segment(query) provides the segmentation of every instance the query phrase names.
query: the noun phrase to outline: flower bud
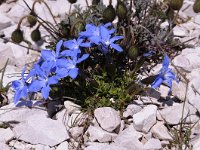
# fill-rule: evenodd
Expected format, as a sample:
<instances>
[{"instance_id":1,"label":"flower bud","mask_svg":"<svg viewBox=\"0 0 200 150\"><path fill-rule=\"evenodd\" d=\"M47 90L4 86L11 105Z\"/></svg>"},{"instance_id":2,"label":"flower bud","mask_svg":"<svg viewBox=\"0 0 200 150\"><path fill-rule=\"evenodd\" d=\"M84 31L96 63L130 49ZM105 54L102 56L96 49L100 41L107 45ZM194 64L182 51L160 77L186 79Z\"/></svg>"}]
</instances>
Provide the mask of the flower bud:
<instances>
[{"instance_id":1,"label":"flower bud","mask_svg":"<svg viewBox=\"0 0 200 150\"><path fill-rule=\"evenodd\" d=\"M68 0L68 2L72 4L77 2L77 0Z\"/></svg>"},{"instance_id":2,"label":"flower bud","mask_svg":"<svg viewBox=\"0 0 200 150\"><path fill-rule=\"evenodd\" d=\"M35 42L39 42L37 41L41 40L41 34L38 28L34 30L33 30L31 34L31 39Z\"/></svg>"},{"instance_id":3,"label":"flower bud","mask_svg":"<svg viewBox=\"0 0 200 150\"><path fill-rule=\"evenodd\" d=\"M133 60L137 58L138 54L138 47L134 45L130 47L128 51L128 57Z\"/></svg>"},{"instance_id":4,"label":"flower bud","mask_svg":"<svg viewBox=\"0 0 200 150\"><path fill-rule=\"evenodd\" d=\"M36 16L34 14L30 13L31 14L27 17L28 23L29 21L30 27L31 27L35 26L37 22Z\"/></svg>"},{"instance_id":5,"label":"flower bud","mask_svg":"<svg viewBox=\"0 0 200 150\"><path fill-rule=\"evenodd\" d=\"M24 40L23 33L24 32L19 29L17 29L12 33L11 37L12 41L19 44L20 43Z\"/></svg>"},{"instance_id":6,"label":"flower bud","mask_svg":"<svg viewBox=\"0 0 200 150\"><path fill-rule=\"evenodd\" d=\"M111 5L107 6L108 7L104 10L103 14L103 17L106 23L107 22L111 22L115 19L116 15L116 14L115 10L112 5Z\"/></svg>"},{"instance_id":7,"label":"flower bud","mask_svg":"<svg viewBox=\"0 0 200 150\"><path fill-rule=\"evenodd\" d=\"M122 1L119 0L117 3L116 10L116 15L118 16L119 20L121 20L125 19L125 18L127 14L127 9L125 5Z\"/></svg>"},{"instance_id":8,"label":"flower bud","mask_svg":"<svg viewBox=\"0 0 200 150\"><path fill-rule=\"evenodd\" d=\"M183 0L171 0L169 6L174 10L180 10L183 4Z\"/></svg>"},{"instance_id":9,"label":"flower bud","mask_svg":"<svg viewBox=\"0 0 200 150\"><path fill-rule=\"evenodd\" d=\"M199 13L200 11L200 0L196 0L193 6L193 9L195 13Z\"/></svg>"}]
</instances>

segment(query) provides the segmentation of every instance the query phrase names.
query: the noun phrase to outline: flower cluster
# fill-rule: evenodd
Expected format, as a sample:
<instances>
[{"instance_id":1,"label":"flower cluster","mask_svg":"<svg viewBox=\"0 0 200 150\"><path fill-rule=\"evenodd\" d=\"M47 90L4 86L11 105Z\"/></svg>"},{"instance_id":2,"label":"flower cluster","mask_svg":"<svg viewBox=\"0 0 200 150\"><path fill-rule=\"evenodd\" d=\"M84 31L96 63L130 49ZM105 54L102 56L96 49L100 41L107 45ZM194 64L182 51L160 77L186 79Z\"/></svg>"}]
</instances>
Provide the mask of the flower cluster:
<instances>
[{"instance_id":1,"label":"flower cluster","mask_svg":"<svg viewBox=\"0 0 200 150\"><path fill-rule=\"evenodd\" d=\"M161 69L159 74L157 76L155 80L152 84L152 86L151 84L152 88L156 88L160 87L161 84L164 83L168 86L170 87L170 91L169 92L171 91L172 84L172 80L174 80L178 81L175 75L172 71L173 70L169 68L170 59L169 58L166 54L164 57L164 59L162 65L162 69Z\"/></svg>"},{"instance_id":2,"label":"flower cluster","mask_svg":"<svg viewBox=\"0 0 200 150\"><path fill-rule=\"evenodd\" d=\"M123 38L123 36L112 36L115 32L114 28L110 29L112 23L108 23L104 25L97 26L90 24L86 24L86 31L80 33L80 36L76 39L66 41L60 40L56 45L56 51L50 50L41 50L41 56L38 62L34 64L32 69L25 78L25 74L26 68L24 68L21 74L22 79L13 81L12 84L13 89L15 90L14 103L17 104L19 100L24 100L28 99L30 93L40 92L45 100L48 99L51 87L49 86L53 85L58 84L59 80L65 77L70 77L74 79L78 76L79 70L77 65L87 59L91 55L83 51L86 49L96 45L103 54L107 54L111 48L112 48L120 52L123 51L119 45L114 43L114 42Z\"/></svg>"}]
</instances>

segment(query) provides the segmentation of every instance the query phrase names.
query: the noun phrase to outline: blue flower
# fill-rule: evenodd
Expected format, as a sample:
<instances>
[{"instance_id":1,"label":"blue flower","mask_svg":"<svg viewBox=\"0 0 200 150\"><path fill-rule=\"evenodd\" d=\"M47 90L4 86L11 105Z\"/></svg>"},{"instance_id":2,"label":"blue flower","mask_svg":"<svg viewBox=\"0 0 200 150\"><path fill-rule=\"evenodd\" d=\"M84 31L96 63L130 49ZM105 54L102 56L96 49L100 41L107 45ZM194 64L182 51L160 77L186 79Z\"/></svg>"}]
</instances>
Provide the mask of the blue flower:
<instances>
[{"instance_id":1,"label":"blue flower","mask_svg":"<svg viewBox=\"0 0 200 150\"><path fill-rule=\"evenodd\" d=\"M17 104L18 101L22 98L26 99L28 96L28 87L26 82L27 80L28 79L24 77L24 72L25 74L26 66L22 71L21 75L22 79L20 80L16 80L12 82L12 87L15 91L14 99L14 103Z\"/></svg>"},{"instance_id":2,"label":"blue flower","mask_svg":"<svg viewBox=\"0 0 200 150\"><path fill-rule=\"evenodd\" d=\"M31 83L29 87L29 91L32 92L36 92L41 91L42 95L45 98L43 99L47 99L49 95L50 89L50 85L55 84L59 83L58 82L58 80L57 76L53 76L49 77L49 73L44 70L42 70L42 69L39 65L35 65L35 70L37 75L37 79L34 79Z\"/></svg>"},{"instance_id":3,"label":"blue flower","mask_svg":"<svg viewBox=\"0 0 200 150\"><path fill-rule=\"evenodd\" d=\"M63 45L67 48L71 50L80 50L80 47L90 47L91 46L89 42L85 43L83 43L83 40L85 39L79 38L76 40L77 39L69 40L63 43Z\"/></svg>"},{"instance_id":4,"label":"blue flower","mask_svg":"<svg viewBox=\"0 0 200 150\"><path fill-rule=\"evenodd\" d=\"M89 57L89 54L83 54L82 57L79 58L80 54L75 54L77 55L74 55L70 58L68 58L66 63L65 66L66 67L61 68L56 71L56 76L60 78L67 77L65 76L69 76L73 79L75 79L76 78L78 74L78 70L79 70L76 65L81 62L85 60Z\"/></svg>"},{"instance_id":5,"label":"blue flower","mask_svg":"<svg viewBox=\"0 0 200 150\"><path fill-rule=\"evenodd\" d=\"M55 70L58 67L62 66L62 65L66 60L67 59L63 58L60 52L62 44L63 44L63 41L61 40L57 43L56 48L56 52L48 50L42 50L41 54L41 58L42 57L44 61L41 66L45 71L49 71L53 69Z\"/></svg>"},{"instance_id":6,"label":"blue flower","mask_svg":"<svg viewBox=\"0 0 200 150\"><path fill-rule=\"evenodd\" d=\"M157 76L155 80L152 84L152 86L151 84L152 88L156 88L160 87L161 84L164 83L171 88L170 89L171 91L172 84L172 80L174 80L178 81L175 75L172 71L172 69L168 68L169 66L170 61L168 56L166 55L165 54L164 59L162 65L162 69L161 69L159 74Z\"/></svg>"},{"instance_id":7,"label":"blue flower","mask_svg":"<svg viewBox=\"0 0 200 150\"><path fill-rule=\"evenodd\" d=\"M100 50L104 53L108 53L108 50L110 47L120 52L124 51L123 50L119 45L114 43L114 42L123 38L123 36L117 36L111 37L111 35L108 30L108 29L103 26L101 26L100 29L101 36L101 40L100 43L101 41Z\"/></svg>"},{"instance_id":8,"label":"blue flower","mask_svg":"<svg viewBox=\"0 0 200 150\"><path fill-rule=\"evenodd\" d=\"M90 41L91 42L96 44L97 46L101 40L101 38L100 27L102 26L106 28L107 28L112 25L111 23L107 23L107 24L99 26L96 26L91 24L87 24L86 27L86 31L82 32L81 31L79 35L82 37L85 37L89 39ZM115 31L114 27L113 29L109 30L108 31L109 34L113 34Z\"/></svg>"}]
</instances>

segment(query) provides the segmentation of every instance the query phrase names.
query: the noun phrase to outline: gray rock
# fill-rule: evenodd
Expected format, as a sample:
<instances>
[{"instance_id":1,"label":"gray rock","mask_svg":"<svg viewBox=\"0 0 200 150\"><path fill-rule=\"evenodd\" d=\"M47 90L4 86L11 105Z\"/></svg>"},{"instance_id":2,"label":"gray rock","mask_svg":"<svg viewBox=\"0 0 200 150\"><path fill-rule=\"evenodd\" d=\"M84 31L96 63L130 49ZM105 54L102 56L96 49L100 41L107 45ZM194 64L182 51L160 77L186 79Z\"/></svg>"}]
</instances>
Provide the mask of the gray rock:
<instances>
[{"instance_id":1,"label":"gray rock","mask_svg":"<svg viewBox=\"0 0 200 150\"><path fill-rule=\"evenodd\" d=\"M142 108L141 106L135 104L132 104L128 105L126 109L123 113L123 117L128 118L128 117L132 117L133 115L134 114L140 111Z\"/></svg>"},{"instance_id":2,"label":"gray rock","mask_svg":"<svg viewBox=\"0 0 200 150\"><path fill-rule=\"evenodd\" d=\"M180 26L177 26L173 28L173 32L175 36L184 37L188 35L188 31L184 28Z\"/></svg>"},{"instance_id":3,"label":"gray rock","mask_svg":"<svg viewBox=\"0 0 200 150\"><path fill-rule=\"evenodd\" d=\"M156 122L156 116L157 110L157 106L153 105L149 105L145 107L141 110L141 111L133 115L133 124L134 128L138 131L143 131L141 132L147 133L150 129Z\"/></svg>"},{"instance_id":4,"label":"gray rock","mask_svg":"<svg viewBox=\"0 0 200 150\"><path fill-rule=\"evenodd\" d=\"M187 48L182 51L181 55L175 57L173 61L174 65L177 67L181 68L183 71L190 72L194 69L200 68L200 61L199 56L200 58L200 53L199 51L200 47L195 47L197 48Z\"/></svg>"},{"instance_id":5,"label":"gray rock","mask_svg":"<svg viewBox=\"0 0 200 150\"><path fill-rule=\"evenodd\" d=\"M5 66L6 62L8 59L12 60L14 58L13 53L10 46L6 44L0 42L0 48L1 46L0 53L0 57L1 61L0 68L1 69ZM8 63L9 65L11 61L9 61Z\"/></svg>"},{"instance_id":6,"label":"gray rock","mask_svg":"<svg viewBox=\"0 0 200 150\"><path fill-rule=\"evenodd\" d=\"M130 150L126 148L116 144L110 143L112 144L104 143L91 142L89 143L88 143L86 148L83 150Z\"/></svg>"},{"instance_id":7,"label":"gray rock","mask_svg":"<svg viewBox=\"0 0 200 150\"><path fill-rule=\"evenodd\" d=\"M77 139L82 133L83 135L83 132L84 128L82 127L73 127L69 129L70 135L73 137L71 138Z\"/></svg>"},{"instance_id":8,"label":"gray rock","mask_svg":"<svg viewBox=\"0 0 200 150\"><path fill-rule=\"evenodd\" d=\"M1 144L2 142L6 143L13 139L14 138L14 134L12 130L9 128L6 129L0 128L0 136L1 134L0 139Z\"/></svg>"},{"instance_id":9,"label":"gray rock","mask_svg":"<svg viewBox=\"0 0 200 150\"><path fill-rule=\"evenodd\" d=\"M67 126L69 127L82 126L85 122L88 116L88 115L81 112L81 111L78 111L74 112L70 117L69 115L69 119L67 121Z\"/></svg>"},{"instance_id":10,"label":"gray rock","mask_svg":"<svg viewBox=\"0 0 200 150\"><path fill-rule=\"evenodd\" d=\"M74 112L80 110L80 106L70 101L66 101L65 100L64 105L66 109L68 114L70 115Z\"/></svg>"},{"instance_id":11,"label":"gray rock","mask_svg":"<svg viewBox=\"0 0 200 150\"><path fill-rule=\"evenodd\" d=\"M130 126L120 133L114 141L114 145L118 145L126 149L127 150L136 150L136 149L138 150L143 149L143 145L138 139L142 137L142 134L138 132L134 129L132 125L130 125Z\"/></svg>"},{"instance_id":12,"label":"gray rock","mask_svg":"<svg viewBox=\"0 0 200 150\"><path fill-rule=\"evenodd\" d=\"M162 148L160 140L152 138L153 139L149 139L144 145L144 149L147 150L160 150Z\"/></svg>"},{"instance_id":13,"label":"gray rock","mask_svg":"<svg viewBox=\"0 0 200 150\"><path fill-rule=\"evenodd\" d=\"M3 150L10 150L11 148L7 145L4 143L0 142L0 148Z\"/></svg>"},{"instance_id":14,"label":"gray rock","mask_svg":"<svg viewBox=\"0 0 200 150\"><path fill-rule=\"evenodd\" d=\"M159 100L161 96L160 92L159 92L152 88L148 88L142 95L140 98L143 103L146 104L159 104L161 103L157 101Z\"/></svg>"},{"instance_id":15,"label":"gray rock","mask_svg":"<svg viewBox=\"0 0 200 150\"><path fill-rule=\"evenodd\" d=\"M40 144L38 144L34 146L35 150L52 150L49 146Z\"/></svg>"},{"instance_id":16,"label":"gray rock","mask_svg":"<svg viewBox=\"0 0 200 150\"><path fill-rule=\"evenodd\" d=\"M98 108L94 111L94 115L97 120L97 121L103 129L109 132L111 132L116 129L120 125L121 121L120 117L118 112L112 108L108 107L101 107L103 108Z\"/></svg>"},{"instance_id":17,"label":"gray rock","mask_svg":"<svg viewBox=\"0 0 200 150\"><path fill-rule=\"evenodd\" d=\"M170 106L165 108L160 111L161 117L164 118L165 121L170 125L175 125L179 123L181 119L182 115L183 104L177 104L174 106ZM198 120L198 117L195 115L196 111L191 105L187 104L186 105L184 111L184 113L183 118L184 118L188 115L189 115L186 120L186 123L193 123Z\"/></svg>"},{"instance_id":18,"label":"gray rock","mask_svg":"<svg viewBox=\"0 0 200 150\"><path fill-rule=\"evenodd\" d=\"M190 141L193 147L192 146L193 149L191 150L199 150L200 144L200 136L199 136L194 139Z\"/></svg>"},{"instance_id":19,"label":"gray rock","mask_svg":"<svg viewBox=\"0 0 200 150\"><path fill-rule=\"evenodd\" d=\"M170 140L171 142L172 138L172 137L167 129L164 125L163 122L158 122L152 127L151 131L153 135L153 137L154 137L161 140Z\"/></svg>"},{"instance_id":20,"label":"gray rock","mask_svg":"<svg viewBox=\"0 0 200 150\"><path fill-rule=\"evenodd\" d=\"M118 135L114 133L110 133L108 132L101 129L103 128L98 127L90 126L87 131L87 132L89 135L89 140L92 142L96 141L104 143L102 142L112 142L117 136Z\"/></svg>"},{"instance_id":21,"label":"gray rock","mask_svg":"<svg viewBox=\"0 0 200 150\"><path fill-rule=\"evenodd\" d=\"M26 149L26 144L22 141L20 142L16 140L13 140L9 142L9 144L12 148L13 147L18 150L22 150ZM35 146L34 147L35 149Z\"/></svg>"},{"instance_id":22,"label":"gray rock","mask_svg":"<svg viewBox=\"0 0 200 150\"><path fill-rule=\"evenodd\" d=\"M9 107L13 109L11 104L7 106L7 110L1 110L0 113L0 121L5 121L3 122L11 121L15 121L15 125L13 129L14 131L15 137L19 137L19 139L33 144L41 144L51 146L57 145L58 144L65 140L69 139L69 137L65 126L59 121L48 118L47 117L46 111L38 109L19 108L19 109L9 110Z\"/></svg>"},{"instance_id":23,"label":"gray rock","mask_svg":"<svg viewBox=\"0 0 200 150\"><path fill-rule=\"evenodd\" d=\"M18 137L20 138L18 139L34 144L41 144L50 146L54 146L60 143L65 140L69 139L69 138L68 134L64 125L59 123L58 121L50 119L45 116L40 115L40 112L29 117L27 117L27 121L21 123L15 127L14 128L15 136Z\"/></svg>"},{"instance_id":24,"label":"gray rock","mask_svg":"<svg viewBox=\"0 0 200 150\"><path fill-rule=\"evenodd\" d=\"M11 26L11 19L5 16L6 15L0 12L0 21L1 19L0 26L0 30L1 30L10 26Z\"/></svg>"},{"instance_id":25,"label":"gray rock","mask_svg":"<svg viewBox=\"0 0 200 150\"><path fill-rule=\"evenodd\" d=\"M200 100L199 102L200 95L197 93L200 93L200 85L199 87L200 81L199 82L200 77L198 76L199 74L197 73L200 73L200 69L196 69L192 71L190 75L188 75L190 79L189 88L188 87L187 97L186 99L188 100L190 104L194 106L198 111L199 113L200 111ZM196 77L197 76L199 77Z\"/></svg>"},{"instance_id":26,"label":"gray rock","mask_svg":"<svg viewBox=\"0 0 200 150\"><path fill-rule=\"evenodd\" d=\"M178 82L173 82L172 85L172 94L182 101L184 101L186 90L186 84L182 82L176 83Z\"/></svg>"},{"instance_id":27,"label":"gray rock","mask_svg":"<svg viewBox=\"0 0 200 150\"><path fill-rule=\"evenodd\" d=\"M57 150L68 150L68 142L66 141L64 142L59 145L58 146L56 149Z\"/></svg>"},{"instance_id":28,"label":"gray rock","mask_svg":"<svg viewBox=\"0 0 200 150\"><path fill-rule=\"evenodd\" d=\"M7 14L9 18L11 18L15 23L19 23L18 22L22 16L24 16L28 14L29 13L27 9L26 11L26 7L23 7L21 4L20 6L17 2L17 4L15 4Z\"/></svg>"}]
</instances>

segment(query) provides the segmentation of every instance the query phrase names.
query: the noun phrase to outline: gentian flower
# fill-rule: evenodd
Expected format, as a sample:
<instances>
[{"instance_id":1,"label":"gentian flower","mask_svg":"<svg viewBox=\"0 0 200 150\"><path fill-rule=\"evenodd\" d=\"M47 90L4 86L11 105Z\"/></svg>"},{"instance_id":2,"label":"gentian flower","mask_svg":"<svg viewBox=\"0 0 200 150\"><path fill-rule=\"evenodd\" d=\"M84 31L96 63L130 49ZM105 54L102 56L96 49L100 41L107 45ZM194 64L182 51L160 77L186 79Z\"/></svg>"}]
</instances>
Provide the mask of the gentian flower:
<instances>
[{"instance_id":1,"label":"gentian flower","mask_svg":"<svg viewBox=\"0 0 200 150\"><path fill-rule=\"evenodd\" d=\"M43 99L47 99L49 95L50 89L50 85L55 84L59 83L58 82L58 78L55 76L53 76L49 77L49 73L44 70L42 70L42 69L39 65L35 65L35 69L37 74L37 79L33 80L30 85L29 87L29 91L32 92L37 92L41 90L42 96L45 98Z\"/></svg>"},{"instance_id":2,"label":"gentian flower","mask_svg":"<svg viewBox=\"0 0 200 150\"><path fill-rule=\"evenodd\" d=\"M17 103L21 98L25 98L24 99L28 97L28 87L26 82L27 80L28 79L24 77L24 74L26 70L26 66L22 71L21 75L22 79L20 80L16 80L12 82L12 87L15 91L14 99L14 103L17 104Z\"/></svg>"},{"instance_id":3,"label":"gentian flower","mask_svg":"<svg viewBox=\"0 0 200 150\"><path fill-rule=\"evenodd\" d=\"M99 26L96 26L91 24L87 24L86 27L86 31L81 32L79 33L80 37L85 37L89 39L90 41L91 42L96 44L97 46L101 40L100 29L101 26L105 26L103 27L107 28L112 25L111 23L107 23L107 24ZM113 34L115 31L114 27L113 29L109 30L108 31L109 34Z\"/></svg>"},{"instance_id":4,"label":"gentian flower","mask_svg":"<svg viewBox=\"0 0 200 150\"><path fill-rule=\"evenodd\" d=\"M85 60L89 57L89 54L83 54L82 57L79 58L80 54L76 54L78 55L73 55L73 57L72 58L68 58L66 63L65 66L66 67L61 68L56 71L56 76L60 78L61 78L65 77L69 75L72 79L75 79L76 78L78 74L78 70L79 70L76 65L81 62Z\"/></svg>"},{"instance_id":5,"label":"gentian flower","mask_svg":"<svg viewBox=\"0 0 200 150\"><path fill-rule=\"evenodd\" d=\"M114 43L114 42L123 38L123 36L115 36L111 38L111 34L109 33L108 29L107 29L103 26L100 27L101 40L101 44L102 44L100 49L103 53L107 53L109 48L110 47L120 52L124 51L123 50L119 45Z\"/></svg>"},{"instance_id":6,"label":"gentian flower","mask_svg":"<svg viewBox=\"0 0 200 150\"><path fill-rule=\"evenodd\" d=\"M172 71L172 69L168 68L169 66L170 61L168 56L166 55L165 54L164 59L162 65L162 69L161 69L159 74L157 76L155 80L152 84L152 86L151 84L152 88L157 88L163 83L164 83L171 88L170 89L171 91L172 84L172 80L174 80L178 81L175 75Z\"/></svg>"},{"instance_id":7,"label":"gentian flower","mask_svg":"<svg viewBox=\"0 0 200 150\"><path fill-rule=\"evenodd\" d=\"M41 66L43 70L44 69L46 71L50 71L52 69L56 69L56 67L58 67L62 66L62 65L66 60L67 59L63 58L60 52L62 44L63 44L63 41L61 40L57 43L56 48L56 52L48 50L42 50L41 54L41 58L42 57L44 61Z\"/></svg>"},{"instance_id":8,"label":"gentian flower","mask_svg":"<svg viewBox=\"0 0 200 150\"><path fill-rule=\"evenodd\" d=\"M90 43L89 42L85 43L83 43L83 40L85 39L79 38L76 40L77 39L69 40L63 43L63 45L67 48L71 50L80 50L80 47L90 47Z\"/></svg>"}]
</instances>

